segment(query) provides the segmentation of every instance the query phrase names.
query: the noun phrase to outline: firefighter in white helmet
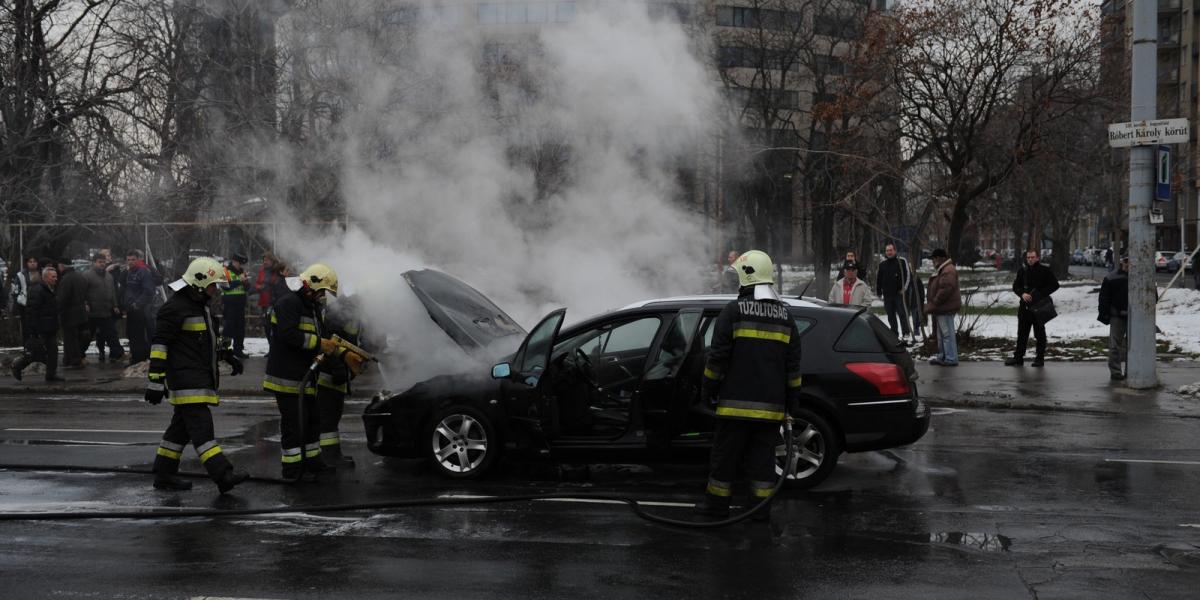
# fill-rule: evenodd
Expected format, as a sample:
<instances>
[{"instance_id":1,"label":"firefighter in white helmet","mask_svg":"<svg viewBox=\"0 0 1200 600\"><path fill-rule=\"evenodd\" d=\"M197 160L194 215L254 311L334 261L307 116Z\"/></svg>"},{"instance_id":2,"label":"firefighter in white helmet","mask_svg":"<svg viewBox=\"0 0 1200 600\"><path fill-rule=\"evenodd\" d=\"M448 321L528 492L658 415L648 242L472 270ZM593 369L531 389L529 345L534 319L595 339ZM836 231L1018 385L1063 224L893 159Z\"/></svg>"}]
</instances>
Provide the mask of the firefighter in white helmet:
<instances>
[{"instance_id":1,"label":"firefighter in white helmet","mask_svg":"<svg viewBox=\"0 0 1200 600\"><path fill-rule=\"evenodd\" d=\"M710 463L710 476L704 497L695 507L700 514L722 518L728 516L733 482L742 474L748 479L752 502L770 497L775 481L775 448L781 421L785 418L788 400L797 394L801 386L800 340L794 320L774 289L773 265L767 253L751 250L739 256L733 265L739 276L739 297L724 307L716 321L702 381L702 396L715 410L716 428ZM754 518L768 518L769 510L759 510Z\"/></svg>"},{"instance_id":2,"label":"firefighter in white helmet","mask_svg":"<svg viewBox=\"0 0 1200 600\"><path fill-rule=\"evenodd\" d=\"M325 360L346 360L326 331L323 318L323 307L329 297L338 295L338 280L336 272L326 264L316 263L307 268L296 278L288 278L289 292L275 299L270 318L272 344L269 352L263 388L274 394L280 414L282 478L288 481L313 480L330 467L323 462L319 440L320 428L320 414L317 401L317 377L305 378L317 355L325 354Z\"/></svg>"},{"instance_id":3,"label":"firefighter in white helmet","mask_svg":"<svg viewBox=\"0 0 1200 600\"><path fill-rule=\"evenodd\" d=\"M191 482L178 477L179 462L186 445L191 442L199 456L200 461L221 492L226 493L248 477L248 473L232 464L216 441L210 406L218 405L219 374L217 366L218 360L227 361L233 368L233 376L242 373L242 363L228 350L222 350L217 335L217 324L210 311L209 304L226 281L224 268L212 258L197 258L189 265L181 279L169 285L176 293L158 310L155 333L150 351L149 380L144 399L152 405L160 404L167 397L175 410L158 448L153 469L155 475L154 488L170 490L186 490L192 487Z\"/></svg>"}]
</instances>

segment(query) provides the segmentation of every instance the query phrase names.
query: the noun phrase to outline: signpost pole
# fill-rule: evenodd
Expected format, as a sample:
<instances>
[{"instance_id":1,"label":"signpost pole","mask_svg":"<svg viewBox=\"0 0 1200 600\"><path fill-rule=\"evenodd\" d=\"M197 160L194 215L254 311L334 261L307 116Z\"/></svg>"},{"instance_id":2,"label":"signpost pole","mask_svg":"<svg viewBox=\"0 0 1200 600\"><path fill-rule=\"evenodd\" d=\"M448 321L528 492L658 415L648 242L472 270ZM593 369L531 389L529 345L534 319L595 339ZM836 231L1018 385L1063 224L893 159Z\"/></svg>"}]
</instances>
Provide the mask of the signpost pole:
<instances>
[{"instance_id":1,"label":"signpost pole","mask_svg":"<svg viewBox=\"0 0 1200 600\"><path fill-rule=\"evenodd\" d=\"M1147 389L1158 386L1156 367L1155 322L1154 231L1150 221L1150 210L1155 189L1156 150L1154 146L1133 146L1130 151L1129 192L1129 253L1130 259L1129 288L1128 353L1126 386L1135 389ZM1133 0L1132 5L1131 122L1156 119L1157 74L1156 69L1157 33L1157 0Z\"/></svg>"}]
</instances>

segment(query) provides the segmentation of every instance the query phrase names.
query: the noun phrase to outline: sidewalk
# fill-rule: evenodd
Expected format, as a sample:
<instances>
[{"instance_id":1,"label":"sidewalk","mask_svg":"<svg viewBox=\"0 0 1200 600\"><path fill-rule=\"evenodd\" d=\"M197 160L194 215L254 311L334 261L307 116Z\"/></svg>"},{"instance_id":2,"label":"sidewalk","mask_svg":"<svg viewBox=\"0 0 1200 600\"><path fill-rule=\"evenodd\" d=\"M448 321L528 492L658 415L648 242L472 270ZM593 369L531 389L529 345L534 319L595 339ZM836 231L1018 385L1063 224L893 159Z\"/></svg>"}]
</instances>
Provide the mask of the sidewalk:
<instances>
[{"instance_id":1,"label":"sidewalk","mask_svg":"<svg viewBox=\"0 0 1200 600\"><path fill-rule=\"evenodd\" d=\"M924 400L933 407L972 407L1086 412L1099 414L1168 415L1200 418L1200 398L1181 396L1175 393L1180 386L1200 382L1200 364L1193 362L1158 363L1161 388L1154 390L1132 390L1109 380L1106 363L1102 361L1063 362L1051 361L1042 370L1031 367L1007 367L997 361L965 362L954 368L932 366L918 360L918 390ZM0 372L0 396L16 394L54 394L141 395L146 385L145 376L123 378L124 365L95 364L91 355L92 363L81 369L58 371L69 381L47 385L40 375L28 371L22 382L14 380L6 367ZM254 356L244 361L245 372L238 377L222 376L220 393L225 396L267 396L261 387L266 363L265 357ZM368 398L383 386L379 369L374 365L354 382L357 398ZM228 373L228 365L222 365L223 372Z\"/></svg>"},{"instance_id":2,"label":"sidewalk","mask_svg":"<svg viewBox=\"0 0 1200 600\"><path fill-rule=\"evenodd\" d=\"M5 365L0 375L0 396L15 394L51 394L142 395L148 382L144 374L136 377L124 377L126 363L114 364L96 363L96 356L91 354L88 358L89 363L81 369L68 370L60 367L58 374L68 381L51 384L44 382L44 374L27 370L22 381L15 380L7 366L11 357L6 356L0 363ZM244 373L235 377L229 375L229 366L223 363L220 367L222 371L220 394L224 396L268 396L261 386L265 372L266 357L253 356L243 361ZM378 366L371 366L364 374L355 380L356 397L367 398L382 386Z\"/></svg>"},{"instance_id":3,"label":"sidewalk","mask_svg":"<svg viewBox=\"0 0 1200 600\"><path fill-rule=\"evenodd\" d=\"M972 407L1086 412L1100 414L1153 415L1168 415L1200 418L1200 398L1175 394L1180 386L1200 382L1200 365L1194 362L1158 363L1158 374L1161 387L1153 390L1134 390L1124 387L1124 382L1110 382L1106 361L1063 362L1049 361L1044 368L1006 366L1001 362L961 362L959 367L936 367L918 361L918 389L925 402L936 407Z\"/></svg>"}]
</instances>

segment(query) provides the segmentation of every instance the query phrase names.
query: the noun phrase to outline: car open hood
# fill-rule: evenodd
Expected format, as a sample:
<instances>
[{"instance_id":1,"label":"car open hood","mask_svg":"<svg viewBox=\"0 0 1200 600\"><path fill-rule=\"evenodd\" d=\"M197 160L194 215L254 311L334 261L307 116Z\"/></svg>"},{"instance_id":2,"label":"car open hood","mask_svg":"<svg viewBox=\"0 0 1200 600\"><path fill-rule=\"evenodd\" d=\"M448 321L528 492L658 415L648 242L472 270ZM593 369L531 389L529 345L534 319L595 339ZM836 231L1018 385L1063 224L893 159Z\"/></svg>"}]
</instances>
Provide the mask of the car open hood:
<instances>
[{"instance_id":1,"label":"car open hood","mask_svg":"<svg viewBox=\"0 0 1200 600\"><path fill-rule=\"evenodd\" d=\"M406 271L403 276L429 313L432 319L459 345L469 354L487 360L512 351L526 336L525 330L484 295L459 279L435 270L423 269Z\"/></svg>"}]
</instances>

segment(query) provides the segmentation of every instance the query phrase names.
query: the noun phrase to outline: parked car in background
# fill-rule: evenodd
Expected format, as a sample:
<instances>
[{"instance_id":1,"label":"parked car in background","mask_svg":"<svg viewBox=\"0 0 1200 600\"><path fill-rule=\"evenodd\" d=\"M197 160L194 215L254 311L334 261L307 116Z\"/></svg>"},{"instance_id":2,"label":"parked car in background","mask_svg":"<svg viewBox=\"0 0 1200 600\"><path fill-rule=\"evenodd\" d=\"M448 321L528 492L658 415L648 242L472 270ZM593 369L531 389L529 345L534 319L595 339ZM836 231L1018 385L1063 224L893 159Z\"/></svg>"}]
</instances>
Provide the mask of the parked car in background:
<instances>
[{"instance_id":1,"label":"parked car in background","mask_svg":"<svg viewBox=\"0 0 1200 600\"><path fill-rule=\"evenodd\" d=\"M560 458L598 457L602 461L664 458L706 460L713 440L715 413L699 396L706 351L711 342L716 316L734 295L694 296L643 301L562 328L566 308L550 312L528 335L487 298L463 282L437 271L421 270L403 275L430 315L469 355L488 359L466 375L443 375L423 381L400 393L381 392L372 399L362 415L369 449L376 454L426 459L435 472L453 478L478 478L494 467L504 450L521 449ZM841 453L885 449L918 441L929 428L930 410L918 396L913 359L886 325L864 309L793 297L785 299L802 338L803 399L787 408L795 420L793 434L798 461L787 475L793 487L815 486L832 472ZM777 473L784 474L782 427L777 449Z\"/></svg>"},{"instance_id":2,"label":"parked car in background","mask_svg":"<svg viewBox=\"0 0 1200 600\"><path fill-rule=\"evenodd\" d=\"M1070 263L1073 265L1085 265L1089 264L1088 260L1088 256L1084 250L1076 249L1072 254Z\"/></svg>"},{"instance_id":3,"label":"parked car in background","mask_svg":"<svg viewBox=\"0 0 1200 600\"><path fill-rule=\"evenodd\" d=\"M1171 259L1174 257L1174 253L1167 251L1155 251L1154 264L1155 272L1169 272Z\"/></svg>"},{"instance_id":4,"label":"parked car in background","mask_svg":"<svg viewBox=\"0 0 1200 600\"><path fill-rule=\"evenodd\" d=\"M1175 273L1179 271L1182 265L1186 272L1191 271L1193 267L1189 252L1177 252L1168 259L1167 266L1167 271L1171 273Z\"/></svg>"}]
</instances>

